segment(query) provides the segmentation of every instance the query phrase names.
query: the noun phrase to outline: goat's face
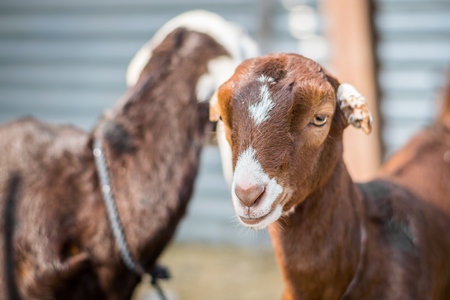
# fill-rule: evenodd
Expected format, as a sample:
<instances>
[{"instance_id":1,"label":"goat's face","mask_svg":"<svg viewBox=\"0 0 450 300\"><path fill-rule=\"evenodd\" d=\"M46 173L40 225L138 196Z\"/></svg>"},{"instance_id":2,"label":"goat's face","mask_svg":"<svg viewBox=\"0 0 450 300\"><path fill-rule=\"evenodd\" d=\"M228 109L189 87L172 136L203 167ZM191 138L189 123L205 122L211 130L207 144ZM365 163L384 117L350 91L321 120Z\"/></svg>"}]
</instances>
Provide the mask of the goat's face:
<instances>
[{"instance_id":1,"label":"goat's face","mask_svg":"<svg viewBox=\"0 0 450 300\"><path fill-rule=\"evenodd\" d=\"M339 95L345 94L347 102L357 96L363 99L349 84L338 92L338 82L330 76L315 62L295 54L279 54L247 60L238 67L234 75L219 88L217 110L225 125L225 135L231 147L234 172L232 184L232 196L233 204L240 220L246 226L258 229L266 227L300 203L329 177L335 164L342 154L342 131L349 122L361 127L370 129L370 116L365 105L353 105L354 110L346 110L347 106L337 107Z\"/></svg>"}]
</instances>

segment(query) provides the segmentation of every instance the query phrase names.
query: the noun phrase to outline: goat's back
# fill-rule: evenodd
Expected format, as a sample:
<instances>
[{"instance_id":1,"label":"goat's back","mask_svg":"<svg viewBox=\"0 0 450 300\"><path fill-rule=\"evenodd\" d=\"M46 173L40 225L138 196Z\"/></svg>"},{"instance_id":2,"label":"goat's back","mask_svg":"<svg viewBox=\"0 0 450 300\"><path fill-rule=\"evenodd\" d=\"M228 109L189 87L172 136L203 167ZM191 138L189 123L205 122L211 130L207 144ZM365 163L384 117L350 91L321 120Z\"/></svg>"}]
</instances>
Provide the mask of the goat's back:
<instances>
[{"instance_id":1,"label":"goat's back","mask_svg":"<svg viewBox=\"0 0 450 300\"><path fill-rule=\"evenodd\" d=\"M381 170L381 175L407 188L424 200L429 202L443 210L450 216L450 128L440 123L436 123L418 134L404 147L390 158L383 166Z\"/></svg>"},{"instance_id":2,"label":"goat's back","mask_svg":"<svg viewBox=\"0 0 450 300\"><path fill-rule=\"evenodd\" d=\"M26 117L0 126L0 153L1 151L0 162L2 168L0 172L5 172L29 170L29 168L46 168L55 163L55 158L65 155L67 156L83 149L86 144L88 137L87 133L75 127L68 125L53 125L44 123L32 117Z\"/></svg>"}]
</instances>

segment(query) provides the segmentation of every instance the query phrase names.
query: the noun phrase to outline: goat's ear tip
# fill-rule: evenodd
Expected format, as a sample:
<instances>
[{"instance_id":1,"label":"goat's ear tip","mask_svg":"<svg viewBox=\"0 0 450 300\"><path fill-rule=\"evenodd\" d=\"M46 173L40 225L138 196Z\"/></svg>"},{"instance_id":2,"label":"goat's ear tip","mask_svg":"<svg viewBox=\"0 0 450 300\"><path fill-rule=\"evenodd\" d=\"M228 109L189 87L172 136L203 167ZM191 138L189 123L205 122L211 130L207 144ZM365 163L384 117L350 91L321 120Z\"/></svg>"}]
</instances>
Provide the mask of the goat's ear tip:
<instances>
[{"instance_id":1,"label":"goat's ear tip","mask_svg":"<svg viewBox=\"0 0 450 300\"><path fill-rule=\"evenodd\" d=\"M217 122L220 118L220 114L217 105L212 105L214 104L210 103L209 110L209 120L212 122Z\"/></svg>"},{"instance_id":2,"label":"goat's ear tip","mask_svg":"<svg viewBox=\"0 0 450 300\"><path fill-rule=\"evenodd\" d=\"M217 112L213 111L210 107L209 120L212 122L217 122L219 120L220 116Z\"/></svg>"},{"instance_id":3,"label":"goat's ear tip","mask_svg":"<svg viewBox=\"0 0 450 300\"><path fill-rule=\"evenodd\" d=\"M217 106L211 105L211 103L210 102L209 113L209 120L212 122L217 122L219 120L220 116L219 112L218 111Z\"/></svg>"},{"instance_id":4,"label":"goat's ear tip","mask_svg":"<svg viewBox=\"0 0 450 300\"><path fill-rule=\"evenodd\" d=\"M350 124L357 128L361 128L365 134L370 134L372 121L372 116L369 110L365 98L351 85L346 83L342 83L339 87L337 91L337 96L339 105L345 116L349 124Z\"/></svg>"},{"instance_id":5,"label":"goat's ear tip","mask_svg":"<svg viewBox=\"0 0 450 300\"><path fill-rule=\"evenodd\" d=\"M365 134L368 135L371 133L372 129L371 124L369 123L363 123L362 125L362 129Z\"/></svg>"},{"instance_id":6,"label":"goat's ear tip","mask_svg":"<svg viewBox=\"0 0 450 300\"><path fill-rule=\"evenodd\" d=\"M361 128L366 135L370 134L372 130L372 123L373 119L371 114L367 106L368 105L363 105L360 107L356 108L358 117L356 121L357 125L353 123L351 124L356 127Z\"/></svg>"},{"instance_id":7,"label":"goat's ear tip","mask_svg":"<svg viewBox=\"0 0 450 300\"><path fill-rule=\"evenodd\" d=\"M356 128L360 128L367 135L371 133L372 127L372 116L366 105L365 104L354 108L350 111L349 107L345 110L347 113L346 115L348 123Z\"/></svg>"}]
</instances>

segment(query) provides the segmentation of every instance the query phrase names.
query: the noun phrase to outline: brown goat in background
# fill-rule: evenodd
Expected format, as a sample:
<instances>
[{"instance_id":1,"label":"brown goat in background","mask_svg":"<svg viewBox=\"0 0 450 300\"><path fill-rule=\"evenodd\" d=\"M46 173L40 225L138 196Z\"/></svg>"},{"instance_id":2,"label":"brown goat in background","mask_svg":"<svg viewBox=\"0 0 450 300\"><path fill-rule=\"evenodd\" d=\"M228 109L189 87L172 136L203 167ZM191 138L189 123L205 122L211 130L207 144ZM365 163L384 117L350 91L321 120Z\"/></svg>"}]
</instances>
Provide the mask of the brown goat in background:
<instances>
[{"instance_id":1,"label":"brown goat in background","mask_svg":"<svg viewBox=\"0 0 450 300\"><path fill-rule=\"evenodd\" d=\"M221 117L225 128L223 132L232 150L232 161L234 170L231 197L238 218L244 226L257 229L268 228L285 282L284 299L356 299L398 299L431 299L450 300L450 234L450 216L414 193L390 180L380 178L364 184L355 184L348 173L343 158L342 132L350 124L369 134L371 128L371 116L363 97L350 84L341 84L317 63L300 55L280 53L246 60L237 68L235 74L219 88L217 107L211 107L212 117ZM450 202L447 194L438 196Z\"/></svg>"},{"instance_id":2,"label":"brown goat in background","mask_svg":"<svg viewBox=\"0 0 450 300\"><path fill-rule=\"evenodd\" d=\"M447 86L442 96L442 107L440 115L436 122L416 135L409 141L407 145L393 155L383 166L379 174L409 189L419 196L423 199L435 205L450 215L450 73L447 80Z\"/></svg>"},{"instance_id":3,"label":"brown goat in background","mask_svg":"<svg viewBox=\"0 0 450 300\"><path fill-rule=\"evenodd\" d=\"M170 240L191 196L199 162L199 157L205 133L212 130L208 118L208 98L244 57L242 53L250 54L255 47L244 33L216 15L205 12L191 12L178 17L156 35L157 39L140 52L141 62L134 61L135 82L115 107L104 114L91 134L70 126L48 125L30 117L0 126L0 210L2 218L0 229L0 299L129 299L140 278L126 267L121 258L108 221L92 152L94 139L102 140L119 217L122 222L128 245L135 259L147 270L152 269L158 257ZM147 51L146 60L142 61L142 51ZM203 24L204 30L195 30L199 24ZM227 46L230 42L240 54Z\"/></svg>"}]
</instances>

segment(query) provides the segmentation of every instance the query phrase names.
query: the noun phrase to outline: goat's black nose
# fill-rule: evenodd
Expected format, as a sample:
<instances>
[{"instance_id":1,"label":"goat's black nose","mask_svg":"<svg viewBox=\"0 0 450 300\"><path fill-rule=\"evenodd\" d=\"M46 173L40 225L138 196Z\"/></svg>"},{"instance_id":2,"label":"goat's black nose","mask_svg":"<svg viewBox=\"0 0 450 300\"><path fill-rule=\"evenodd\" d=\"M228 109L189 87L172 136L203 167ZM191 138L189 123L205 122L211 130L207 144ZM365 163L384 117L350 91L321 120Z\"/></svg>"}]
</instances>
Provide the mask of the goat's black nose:
<instances>
[{"instance_id":1,"label":"goat's black nose","mask_svg":"<svg viewBox=\"0 0 450 300\"><path fill-rule=\"evenodd\" d=\"M258 201L260 197L264 192L265 190L265 186L260 184L257 184L251 185L246 188L244 188L236 184L235 189L235 193L238 198L244 206L249 207L249 208L255 205Z\"/></svg>"}]
</instances>

